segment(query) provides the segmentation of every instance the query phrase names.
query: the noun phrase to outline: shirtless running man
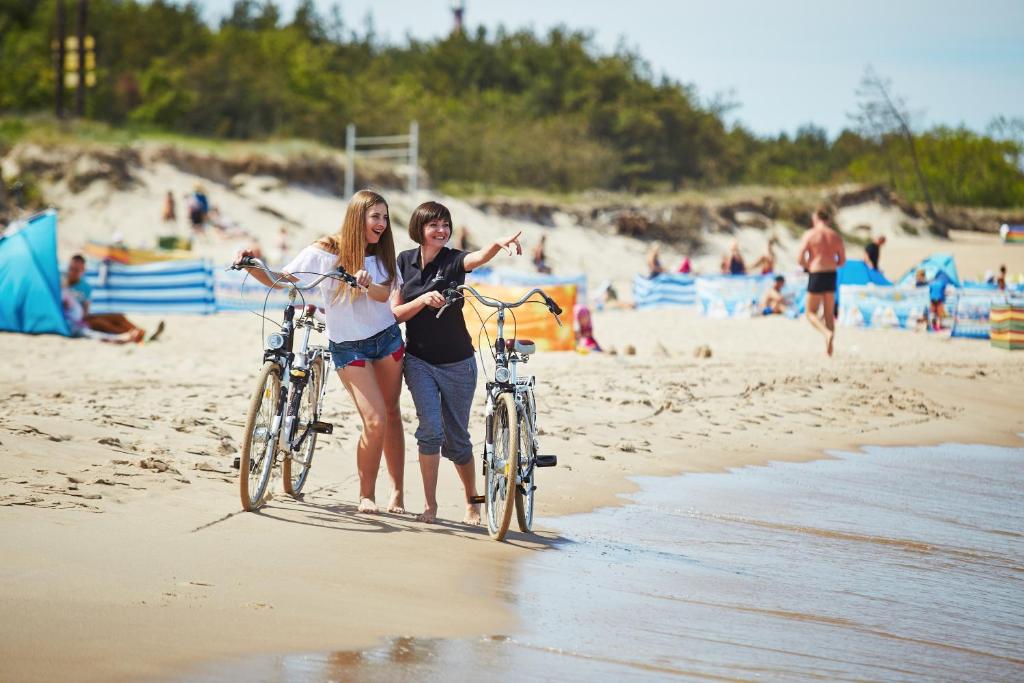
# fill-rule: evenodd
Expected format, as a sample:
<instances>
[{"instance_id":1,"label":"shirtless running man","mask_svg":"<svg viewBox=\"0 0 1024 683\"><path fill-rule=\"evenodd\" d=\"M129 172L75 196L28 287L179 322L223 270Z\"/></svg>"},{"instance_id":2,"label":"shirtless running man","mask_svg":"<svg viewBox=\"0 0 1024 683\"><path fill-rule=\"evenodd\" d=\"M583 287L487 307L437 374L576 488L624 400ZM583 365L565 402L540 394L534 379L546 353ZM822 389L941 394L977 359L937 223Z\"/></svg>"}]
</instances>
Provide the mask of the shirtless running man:
<instances>
[{"instance_id":1,"label":"shirtless running man","mask_svg":"<svg viewBox=\"0 0 1024 683\"><path fill-rule=\"evenodd\" d=\"M812 215L812 226L804 235L799 248L799 263L809 274L806 304L806 314L809 321L825 338L827 355L832 357L835 332L835 297L837 285L837 268L845 264L846 260L844 245L841 237L831 226L832 216L829 209L823 207L816 210ZM820 316L818 310L823 307L824 316Z\"/></svg>"}]
</instances>

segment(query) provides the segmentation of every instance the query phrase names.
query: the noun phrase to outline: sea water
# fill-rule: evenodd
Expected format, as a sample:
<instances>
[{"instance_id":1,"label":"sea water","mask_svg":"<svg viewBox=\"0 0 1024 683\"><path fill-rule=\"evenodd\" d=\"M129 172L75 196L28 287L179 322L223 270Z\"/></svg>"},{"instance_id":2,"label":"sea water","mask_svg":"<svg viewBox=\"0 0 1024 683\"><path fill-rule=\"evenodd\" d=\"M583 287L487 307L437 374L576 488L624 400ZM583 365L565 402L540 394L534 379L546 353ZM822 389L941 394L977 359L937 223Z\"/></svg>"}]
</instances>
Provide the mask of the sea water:
<instances>
[{"instance_id":1,"label":"sea water","mask_svg":"<svg viewBox=\"0 0 1024 683\"><path fill-rule=\"evenodd\" d=\"M642 489L625 506L540 522L569 540L553 552L531 553L495 591L510 601L522 620L516 632L466 640L394 638L373 650L275 657L247 671L260 680L303 681L538 680L663 680L668 679L737 680L1024 681L1024 448L947 445L925 448L875 448L809 463L779 463L721 473L638 479ZM221 680L213 670L197 680Z\"/></svg>"}]
</instances>

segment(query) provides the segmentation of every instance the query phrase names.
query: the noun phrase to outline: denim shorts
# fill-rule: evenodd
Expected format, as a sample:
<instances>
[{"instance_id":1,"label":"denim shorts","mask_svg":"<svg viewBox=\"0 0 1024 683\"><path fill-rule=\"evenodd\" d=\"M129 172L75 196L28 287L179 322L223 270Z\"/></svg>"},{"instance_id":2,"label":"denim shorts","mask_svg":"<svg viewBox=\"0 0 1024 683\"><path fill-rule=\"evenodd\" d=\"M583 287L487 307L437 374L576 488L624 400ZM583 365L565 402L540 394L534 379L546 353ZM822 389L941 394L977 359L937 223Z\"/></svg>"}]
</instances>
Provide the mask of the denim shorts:
<instances>
[{"instance_id":1,"label":"denim shorts","mask_svg":"<svg viewBox=\"0 0 1024 683\"><path fill-rule=\"evenodd\" d=\"M404 352L404 346L399 325L395 324L370 337L362 340L339 342L330 341L329 347L335 367L341 369L350 365L364 366L368 363L391 356L396 360L401 360Z\"/></svg>"}]
</instances>

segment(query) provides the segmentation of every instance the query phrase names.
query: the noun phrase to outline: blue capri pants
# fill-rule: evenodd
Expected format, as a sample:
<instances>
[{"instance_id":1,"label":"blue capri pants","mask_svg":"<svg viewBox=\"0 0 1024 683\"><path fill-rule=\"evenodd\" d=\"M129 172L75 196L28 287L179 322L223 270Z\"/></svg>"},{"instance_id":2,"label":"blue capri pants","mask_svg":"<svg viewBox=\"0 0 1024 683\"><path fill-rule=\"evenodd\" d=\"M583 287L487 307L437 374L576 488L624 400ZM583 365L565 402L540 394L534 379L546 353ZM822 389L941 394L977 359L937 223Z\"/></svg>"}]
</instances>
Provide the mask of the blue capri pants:
<instances>
[{"instance_id":1,"label":"blue capri pants","mask_svg":"<svg viewBox=\"0 0 1024 683\"><path fill-rule=\"evenodd\" d=\"M472 356L464 360L453 363L433 365L407 353L403 372L405 380L413 399L417 413L418 425L415 434L420 454L429 455L440 454L458 466L470 462L472 458L472 446L468 426L477 379L476 357Z\"/></svg>"}]
</instances>

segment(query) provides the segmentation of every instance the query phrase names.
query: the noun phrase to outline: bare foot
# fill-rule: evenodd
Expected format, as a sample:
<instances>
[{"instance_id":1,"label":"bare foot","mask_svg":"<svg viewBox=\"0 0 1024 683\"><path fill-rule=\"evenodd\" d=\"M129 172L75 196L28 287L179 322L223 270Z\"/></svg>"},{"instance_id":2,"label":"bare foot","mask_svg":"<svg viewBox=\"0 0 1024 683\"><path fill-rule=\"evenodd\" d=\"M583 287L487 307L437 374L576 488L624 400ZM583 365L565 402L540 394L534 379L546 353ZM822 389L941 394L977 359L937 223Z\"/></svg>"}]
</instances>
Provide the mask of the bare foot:
<instances>
[{"instance_id":1,"label":"bare foot","mask_svg":"<svg viewBox=\"0 0 1024 683\"><path fill-rule=\"evenodd\" d=\"M479 525L481 522L481 518L479 505L475 504L468 504L467 507L465 516L462 522L469 525Z\"/></svg>"},{"instance_id":2,"label":"bare foot","mask_svg":"<svg viewBox=\"0 0 1024 683\"><path fill-rule=\"evenodd\" d=\"M425 508L424 512L417 516L417 521L425 523L431 524L436 522L436 507L429 507L429 506Z\"/></svg>"},{"instance_id":3,"label":"bare foot","mask_svg":"<svg viewBox=\"0 0 1024 683\"><path fill-rule=\"evenodd\" d=\"M357 509L357 511L361 513L376 514L379 510L374 500L366 497L361 497Z\"/></svg>"},{"instance_id":4,"label":"bare foot","mask_svg":"<svg viewBox=\"0 0 1024 683\"><path fill-rule=\"evenodd\" d=\"M833 355L834 339L835 335L834 332L829 332L826 336L827 355L830 357Z\"/></svg>"},{"instance_id":5,"label":"bare foot","mask_svg":"<svg viewBox=\"0 0 1024 683\"><path fill-rule=\"evenodd\" d=\"M165 324L162 319L158 324L156 329L150 336L147 341L152 342L157 340L163 332L165 328Z\"/></svg>"},{"instance_id":6,"label":"bare foot","mask_svg":"<svg viewBox=\"0 0 1024 683\"><path fill-rule=\"evenodd\" d=\"M404 501L402 491L394 491L392 495L387 509L389 513L400 514L405 514Z\"/></svg>"}]
</instances>

